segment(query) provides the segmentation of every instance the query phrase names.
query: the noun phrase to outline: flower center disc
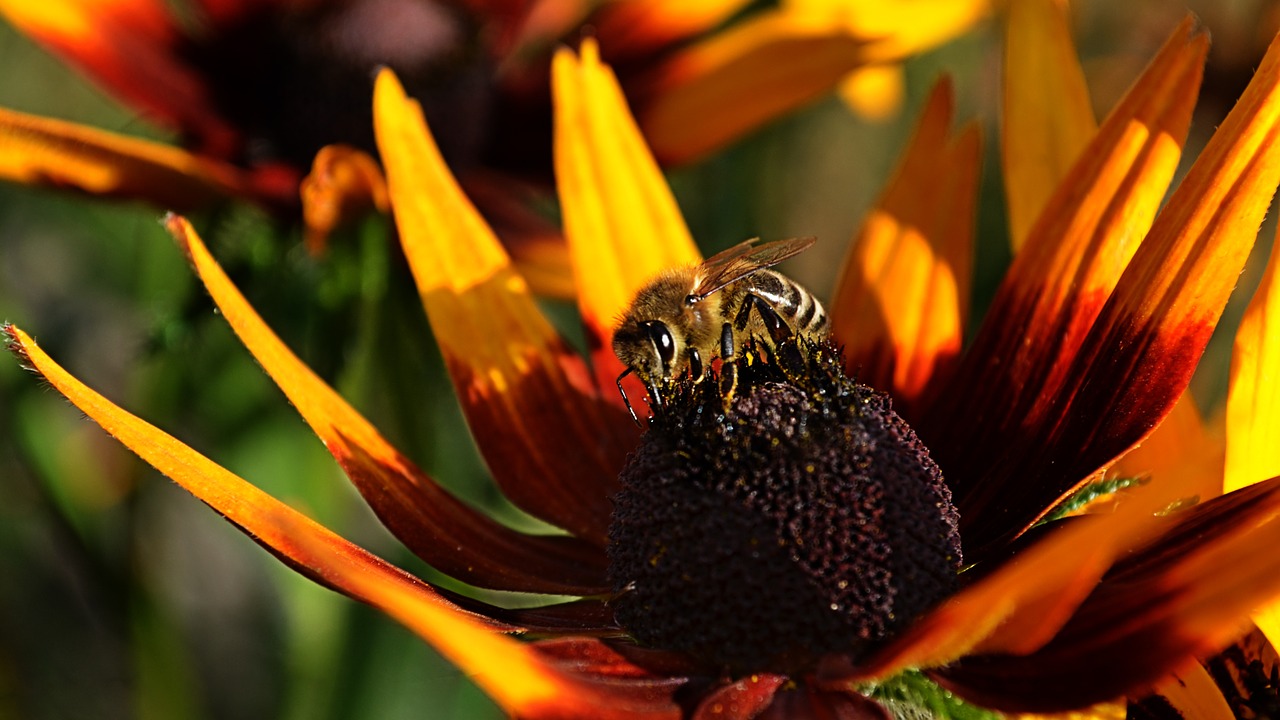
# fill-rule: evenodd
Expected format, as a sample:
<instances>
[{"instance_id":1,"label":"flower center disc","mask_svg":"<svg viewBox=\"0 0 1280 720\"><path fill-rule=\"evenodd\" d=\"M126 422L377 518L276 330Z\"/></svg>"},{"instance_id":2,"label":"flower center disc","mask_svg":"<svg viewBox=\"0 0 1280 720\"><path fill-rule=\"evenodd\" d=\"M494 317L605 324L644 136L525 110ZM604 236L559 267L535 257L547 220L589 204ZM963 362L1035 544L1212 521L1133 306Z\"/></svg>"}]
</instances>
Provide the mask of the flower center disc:
<instances>
[{"instance_id":1,"label":"flower center disc","mask_svg":"<svg viewBox=\"0 0 1280 720\"><path fill-rule=\"evenodd\" d=\"M961 560L958 518L940 472L910 427L891 410L889 397L845 377L838 354L830 347L802 340L779 347L771 363L749 344L737 364L738 386L727 403L714 379L665 391L664 405L624 469L610 532L609 557L616 618L640 643L683 652L736 674L764 671L794 673L809 669L824 653L863 655L952 591Z\"/></svg>"}]
</instances>

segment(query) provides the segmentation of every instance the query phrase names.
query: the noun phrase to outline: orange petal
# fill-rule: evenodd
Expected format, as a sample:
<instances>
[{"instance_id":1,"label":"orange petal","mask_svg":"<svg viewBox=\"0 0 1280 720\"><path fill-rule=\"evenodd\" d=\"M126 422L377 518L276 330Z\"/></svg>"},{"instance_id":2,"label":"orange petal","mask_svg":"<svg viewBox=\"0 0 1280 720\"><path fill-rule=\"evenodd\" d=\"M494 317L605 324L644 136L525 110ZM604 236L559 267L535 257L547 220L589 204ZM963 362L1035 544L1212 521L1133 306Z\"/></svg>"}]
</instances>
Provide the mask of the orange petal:
<instances>
[{"instance_id":1,"label":"orange petal","mask_svg":"<svg viewBox=\"0 0 1280 720\"><path fill-rule=\"evenodd\" d=\"M1148 716L1142 709L1150 707L1151 717L1167 716L1170 708L1180 714L1171 717L1193 718L1197 720L1236 720L1236 715L1228 704L1211 676L1200 664L1190 663L1162 681L1154 689L1153 696L1135 703L1138 709L1133 717L1143 718Z\"/></svg>"},{"instance_id":2,"label":"orange petal","mask_svg":"<svg viewBox=\"0 0 1280 720\"><path fill-rule=\"evenodd\" d=\"M202 138L209 151L230 153L237 133L215 115L214 107L201 77L177 55L178 34L165 3L155 0L39 0L0 0L0 12L18 29L62 57L117 96L161 122Z\"/></svg>"},{"instance_id":3,"label":"orange petal","mask_svg":"<svg viewBox=\"0 0 1280 720\"><path fill-rule=\"evenodd\" d=\"M603 556L598 550L564 537L532 537L504 527L457 500L394 449L373 426L299 360L267 326L227 278L186 220L170 215L166 225L189 256L198 274L230 325L319 436L387 527L407 546L436 569L474 585L529 592L584 594L599 592L604 586Z\"/></svg>"},{"instance_id":4,"label":"orange petal","mask_svg":"<svg viewBox=\"0 0 1280 720\"><path fill-rule=\"evenodd\" d=\"M458 187L429 134L418 103L407 99L392 72L381 71L375 89L375 130L389 184L396 221L407 258L473 434L500 488L517 505L601 547L605 544L617 474L627 450L634 444L635 430L623 410L600 400L580 358L565 345L544 317L499 242Z\"/></svg>"},{"instance_id":5,"label":"orange petal","mask_svg":"<svg viewBox=\"0 0 1280 720\"><path fill-rule=\"evenodd\" d=\"M252 183L239 168L161 144L114 134L81 125L0 109L0 177L22 183L75 188L92 194L147 200L162 206L181 209L201 207L223 197L252 194Z\"/></svg>"},{"instance_id":6,"label":"orange petal","mask_svg":"<svg viewBox=\"0 0 1280 720\"><path fill-rule=\"evenodd\" d=\"M1280 362L1280 284L1276 277L1280 270L1280 243L1275 243L1263 278L1248 307L1237 331L1232 354L1227 412L1226 464L1223 491L1228 492L1280 474L1280 391L1280 378L1276 375ZM1280 643L1280 604L1263 607L1254 617L1255 623L1273 644Z\"/></svg>"},{"instance_id":7,"label":"orange petal","mask_svg":"<svg viewBox=\"0 0 1280 720\"><path fill-rule=\"evenodd\" d=\"M600 384L608 389L622 368L609 348L615 324L640 287L664 269L697 263L700 257L669 188L642 139L611 70L600 63L596 43L584 41L579 59L566 49L558 51L553 62L555 117L555 167L565 230L579 290L580 306Z\"/></svg>"},{"instance_id":8,"label":"orange petal","mask_svg":"<svg viewBox=\"0 0 1280 720\"><path fill-rule=\"evenodd\" d=\"M847 366L861 381L891 393L900 412L910 420L952 369L961 349L971 274L975 205L980 157L980 139L975 126L954 138L949 134L953 97L949 79L937 83L895 175L851 243L834 293L831 312L833 335L845 347Z\"/></svg>"},{"instance_id":9,"label":"orange petal","mask_svg":"<svg viewBox=\"0 0 1280 720\"><path fill-rule=\"evenodd\" d=\"M1091 474L1141 438L1142 434L1125 436L1123 447L1089 443L1068 431L1067 417L1084 433L1104 422L1119 422L1120 415L1095 412L1064 415L1061 408L1081 389L1085 341L1157 210L1176 167L1194 103L1208 41L1188 20L1177 28L1156 59L1110 116L1055 193L1008 273L959 371L918 429L946 474L961 513L967 554L977 558L998 536L1021 531ZM1098 373L1109 372L1121 361L1121 350L1136 351L1131 344L1113 348L1117 354L1099 358ZM1139 382L1124 387L1129 393L1152 391L1151 384ZM1049 452L1073 458L1046 463ZM1116 390L1107 390L1107 401L1123 395ZM1158 418L1151 418L1141 430L1148 431Z\"/></svg>"},{"instance_id":10,"label":"orange petal","mask_svg":"<svg viewBox=\"0 0 1280 720\"><path fill-rule=\"evenodd\" d=\"M905 91L905 72L901 64L881 64L862 67L851 72L841 81L837 89L839 96L853 112L866 119L874 121L886 120L898 113L904 101Z\"/></svg>"},{"instance_id":11,"label":"orange petal","mask_svg":"<svg viewBox=\"0 0 1280 720\"><path fill-rule=\"evenodd\" d=\"M1022 0L1009 4L1005 39L1004 96L1002 119L1002 159L1010 228L1010 238L1015 252L1022 246L1034 222L1059 184L1098 129L1088 91L1071 36L1065 0Z\"/></svg>"},{"instance_id":12,"label":"orange petal","mask_svg":"<svg viewBox=\"0 0 1280 720\"><path fill-rule=\"evenodd\" d=\"M971 701L996 710L1054 712L1125 695L1137 695L1197 658L1215 653L1245 630L1249 609L1280 594L1280 554L1258 551L1280 544L1280 481L1279 477L1161 519L1161 532L1118 562L1052 641L1030 653L1018 651L968 658L937 672L946 687Z\"/></svg>"},{"instance_id":13,"label":"orange petal","mask_svg":"<svg viewBox=\"0 0 1280 720\"><path fill-rule=\"evenodd\" d=\"M777 11L763 11L681 51L636 80L637 117L654 152L664 165L688 162L704 157L739 139L768 122L808 104L831 92L848 72L868 61L867 43L826 22Z\"/></svg>"},{"instance_id":14,"label":"orange petal","mask_svg":"<svg viewBox=\"0 0 1280 720\"><path fill-rule=\"evenodd\" d=\"M937 46L962 34L988 15L994 3L990 0L896 0L892 3L881 0L783 0L782 5L784 12L841 29L855 37L862 38L871 43L872 59L879 61L896 61Z\"/></svg>"},{"instance_id":15,"label":"orange petal","mask_svg":"<svg viewBox=\"0 0 1280 720\"><path fill-rule=\"evenodd\" d=\"M1157 482L1166 482L1173 478L1182 485L1184 477L1191 495L1200 500L1208 500L1221 494L1223 461L1225 449L1222 438L1209 430L1189 392L1184 392L1160 425L1137 446L1120 458L1110 470L1109 475L1123 477L1148 477Z\"/></svg>"},{"instance_id":16,"label":"orange petal","mask_svg":"<svg viewBox=\"0 0 1280 720\"><path fill-rule=\"evenodd\" d=\"M481 624L422 600L400 586L377 575L359 572L358 568L345 565L337 568L337 578L357 589L369 602L406 626L435 647L487 693L512 717L620 720L679 719L680 709L670 697L679 685L638 682L642 689L638 692L630 691L624 678L612 683L593 683L587 678L559 669L552 658L542 656L535 645L523 643L494 632ZM321 554L325 548L304 545L303 550Z\"/></svg>"},{"instance_id":17,"label":"orange petal","mask_svg":"<svg viewBox=\"0 0 1280 720\"><path fill-rule=\"evenodd\" d=\"M679 0L633 0L603 4L590 20L598 41L610 58L627 58L646 55L666 48L712 29L746 6L749 0L705 0L695 3Z\"/></svg>"},{"instance_id":18,"label":"orange petal","mask_svg":"<svg viewBox=\"0 0 1280 720\"><path fill-rule=\"evenodd\" d=\"M372 582L394 588L419 603L458 621L501 629L511 629L490 619L466 613L470 620L461 620L464 613L420 580L357 547L240 478L160 430L125 411L81 383L49 358L24 331L6 324L0 330L13 353L67 399L133 452L219 513L288 564L313 579L360 600L371 601L361 584Z\"/></svg>"},{"instance_id":19,"label":"orange petal","mask_svg":"<svg viewBox=\"0 0 1280 720\"><path fill-rule=\"evenodd\" d=\"M329 145L322 148L315 157L311 171L302 181L299 189L302 203L307 246L314 253L322 252L328 237L336 228L374 209L384 212L389 210L386 182L375 160L365 152L346 145Z\"/></svg>"}]
</instances>

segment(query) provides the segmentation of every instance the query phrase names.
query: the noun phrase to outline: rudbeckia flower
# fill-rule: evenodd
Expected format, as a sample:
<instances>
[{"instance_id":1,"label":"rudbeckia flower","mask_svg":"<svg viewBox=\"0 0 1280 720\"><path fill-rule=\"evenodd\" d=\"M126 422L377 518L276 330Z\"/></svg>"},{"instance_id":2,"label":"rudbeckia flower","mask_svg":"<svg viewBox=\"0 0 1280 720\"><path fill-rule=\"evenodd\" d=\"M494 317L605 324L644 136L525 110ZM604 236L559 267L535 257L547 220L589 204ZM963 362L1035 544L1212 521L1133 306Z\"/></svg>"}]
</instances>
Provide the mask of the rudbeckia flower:
<instances>
[{"instance_id":1,"label":"rudbeckia flower","mask_svg":"<svg viewBox=\"0 0 1280 720\"><path fill-rule=\"evenodd\" d=\"M1280 594L1280 556L1258 550L1280 542L1280 479L1266 479L1186 508L1188 482L1151 482L1123 493L1113 511L1053 521L1049 512L1151 432L1182 395L1248 254L1280 176L1280 42L1273 44L1249 88L1162 209L1198 88L1208 38L1189 21L1178 27L1148 69L1077 154L1047 197L971 346L961 350L978 140L973 130L951 134L949 86L935 90L897 174L853 245L829 312L847 355L813 337L743 345L736 389L709 382L661 387L662 406L641 436L612 387L621 367L608 348L614 318L655 272L700 259L680 214L594 43L555 57L556 173L587 339L587 359L570 349L544 319L513 262L448 171L417 105L388 70L378 76L373 103L376 135L406 256L477 445L506 497L564 532L536 536L504 526L460 501L416 467L287 349L232 285L188 222L174 215L165 220L225 318L311 426L391 532L434 568L474 587L557 596L541 606L511 609L431 585L363 551L84 386L13 325L4 331L21 360L111 434L290 565L320 583L381 608L438 648L514 716L533 718L764 718L883 717L901 700L888 678L918 670L971 704L1011 712L1059 712L1146 694L1169 675L1236 638L1250 613ZM851 381L844 363L880 391Z\"/></svg>"},{"instance_id":2,"label":"rudbeckia flower","mask_svg":"<svg viewBox=\"0 0 1280 720\"><path fill-rule=\"evenodd\" d=\"M421 101L446 159L504 235L529 241L515 247L521 262L553 256L535 241L546 239L545 222L523 207L524 180L549 178L550 99L547 68L551 43L590 27L621 69L624 85L644 120L645 133L664 162L679 163L703 157L766 123L826 94L856 67L880 73L909 55L955 36L985 14L987 1L894 3L888 8L861 2L813 3L752 13L747 22L716 32L747 5L743 0L696 3L612 1L597 10L580 0L499 3L421 0L195 0L177 5L160 0L3 0L0 12L18 29L77 68L102 88L180 138L181 148L6 110L0 112L0 136L6 145L0 176L12 181L74 188L94 194L146 199L173 210L200 208L218 197L245 197L279 210L296 211L302 177L311 168L301 196L313 246L344 219L386 203L384 186L369 153L374 147L367 101L371 73L380 65L391 67ZM934 5L963 7L961 12L930 13Z\"/></svg>"}]
</instances>

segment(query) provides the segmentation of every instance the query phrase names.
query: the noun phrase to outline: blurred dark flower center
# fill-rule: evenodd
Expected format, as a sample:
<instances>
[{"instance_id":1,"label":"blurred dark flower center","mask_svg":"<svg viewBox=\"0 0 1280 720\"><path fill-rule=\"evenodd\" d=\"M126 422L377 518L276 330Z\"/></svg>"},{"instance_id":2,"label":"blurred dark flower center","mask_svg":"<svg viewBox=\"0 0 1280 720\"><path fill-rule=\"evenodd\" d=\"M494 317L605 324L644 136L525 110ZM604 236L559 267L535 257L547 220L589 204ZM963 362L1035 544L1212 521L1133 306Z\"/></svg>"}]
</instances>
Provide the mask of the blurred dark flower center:
<instances>
[{"instance_id":1,"label":"blurred dark flower center","mask_svg":"<svg viewBox=\"0 0 1280 720\"><path fill-rule=\"evenodd\" d=\"M839 355L829 344L784 343L768 360L764 349L748 346L738 364L738 386L727 408L717 382L683 383L665 392L667 401L622 472L610 534L609 557L616 619L642 644L689 653L712 666L736 674L764 671L795 673L808 669L824 654L864 655L952 591L961 562L958 517L940 471L910 427L891 409L889 397L844 376Z\"/></svg>"},{"instance_id":2,"label":"blurred dark flower center","mask_svg":"<svg viewBox=\"0 0 1280 720\"><path fill-rule=\"evenodd\" d=\"M245 133L245 144L236 160L244 162L284 161L301 168L308 167L317 150L327 144L346 143L372 152L374 148L371 102L374 72L381 66L393 68L411 96L419 100L447 162L454 168L465 168L475 161L486 129L491 103L491 64L481 46L478 25L451 4L426 0L346 0L337 2L299 4L261 3L233 24L190 42L185 55L208 79L218 110ZM224 148L200 148L218 154L227 154Z\"/></svg>"}]
</instances>

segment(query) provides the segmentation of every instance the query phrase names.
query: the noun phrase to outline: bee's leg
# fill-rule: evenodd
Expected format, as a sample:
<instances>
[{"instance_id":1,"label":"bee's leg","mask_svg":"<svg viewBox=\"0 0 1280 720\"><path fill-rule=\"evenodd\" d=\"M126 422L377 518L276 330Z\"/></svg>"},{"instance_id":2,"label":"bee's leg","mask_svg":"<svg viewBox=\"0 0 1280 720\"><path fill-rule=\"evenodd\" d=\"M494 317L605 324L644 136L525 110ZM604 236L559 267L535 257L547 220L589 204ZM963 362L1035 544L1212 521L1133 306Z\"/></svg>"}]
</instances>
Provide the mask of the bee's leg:
<instances>
[{"instance_id":1,"label":"bee's leg","mask_svg":"<svg viewBox=\"0 0 1280 720\"><path fill-rule=\"evenodd\" d=\"M722 325L721 346L721 358L720 393L726 405L731 401L736 388L736 355L733 326L727 322Z\"/></svg>"},{"instance_id":2,"label":"bee's leg","mask_svg":"<svg viewBox=\"0 0 1280 720\"><path fill-rule=\"evenodd\" d=\"M735 319L735 324L740 331L744 331L750 319L750 311L754 307L767 331L773 344L772 350L778 355L777 361L782 365L787 366L793 371L799 371L803 364L799 349L795 343L783 344L794 336L790 327L767 301L751 293L747 293L744 302Z\"/></svg>"},{"instance_id":3,"label":"bee's leg","mask_svg":"<svg viewBox=\"0 0 1280 720\"><path fill-rule=\"evenodd\" d=\"M622 379L634 371L629 367L617 377L616 382L617 387L621 395L625 405L637 427L644 428L637 416L622 384Z\"/></svg>"}]
</instances>

